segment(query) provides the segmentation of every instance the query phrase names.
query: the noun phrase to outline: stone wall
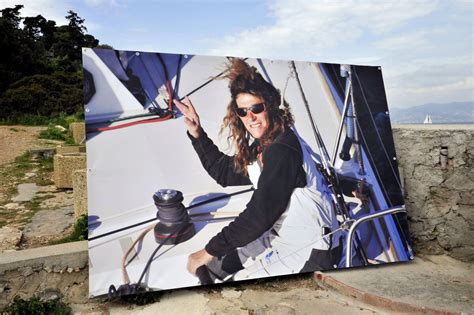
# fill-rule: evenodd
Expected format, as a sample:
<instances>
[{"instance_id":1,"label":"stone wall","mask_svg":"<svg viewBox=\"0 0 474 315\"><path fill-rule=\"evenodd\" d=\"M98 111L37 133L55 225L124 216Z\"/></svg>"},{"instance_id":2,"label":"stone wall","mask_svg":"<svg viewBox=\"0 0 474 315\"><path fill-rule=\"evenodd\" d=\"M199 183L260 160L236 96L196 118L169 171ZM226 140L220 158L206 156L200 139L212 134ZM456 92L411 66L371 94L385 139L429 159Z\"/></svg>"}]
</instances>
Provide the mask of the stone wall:
<instances>
[{"instance_id":1,"label":"stone wall","mask_svg":"<svg viewBox=\"0 0 474 315\"><path fill-rule=\"evenodd\" d=\"M410 227L411 237L414 243L415 253L446 254L458 259L466 261L474 261L474 126L458 125L430 125L405 125L394 127L394 136L399 165L404 182L405 198Z\"/></svg>"},{"instance_id":2,"label":"stone wall","mask_svg":"<svg viewBox=\"0 0 474 315\"><path fill-rule=\"evenodd\" d=\"M75 170L84 169L86 168L86 153L72 153L68 154L54 154L54 175L53 175L55 186L58 188L73 188L73 173Z\"/></svg>"},{"instance_id":3,"label":"stone wall","mask_svg":"<svg viewBox=\"0 0 474 315\"><path fill-rule=\"evenodd\" d=\"M18 251L7 252L0 255L0 311L16 296L27 299L35 295L47 300L52 299L61 298L68 303L79 304L87 302L88 298L88 270L87 265L88 261L87 246L87 241L84 241Z\"/></svg>"}]
</instances>

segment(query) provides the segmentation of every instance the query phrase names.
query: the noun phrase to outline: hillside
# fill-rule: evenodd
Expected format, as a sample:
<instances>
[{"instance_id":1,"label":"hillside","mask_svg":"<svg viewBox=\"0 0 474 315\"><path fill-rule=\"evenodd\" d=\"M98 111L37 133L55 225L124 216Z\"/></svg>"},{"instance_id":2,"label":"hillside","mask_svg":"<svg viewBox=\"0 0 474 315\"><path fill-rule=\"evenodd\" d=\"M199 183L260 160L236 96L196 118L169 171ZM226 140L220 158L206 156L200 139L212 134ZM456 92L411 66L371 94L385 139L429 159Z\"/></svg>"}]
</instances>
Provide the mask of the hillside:
<instances>
[{"instance_id":1,"label":"hillside","mask_svg":"<svg viewBox=\"0 0 474 315\"><path fill-rule=\"evenodd\" d=\"M433 103L407 108L394 108L390 109L390 114L392 123L422 123L428 113L431 116L433 123L474 123L474 102L453 102L451 103Z\"/></svg>"}]
</instances>

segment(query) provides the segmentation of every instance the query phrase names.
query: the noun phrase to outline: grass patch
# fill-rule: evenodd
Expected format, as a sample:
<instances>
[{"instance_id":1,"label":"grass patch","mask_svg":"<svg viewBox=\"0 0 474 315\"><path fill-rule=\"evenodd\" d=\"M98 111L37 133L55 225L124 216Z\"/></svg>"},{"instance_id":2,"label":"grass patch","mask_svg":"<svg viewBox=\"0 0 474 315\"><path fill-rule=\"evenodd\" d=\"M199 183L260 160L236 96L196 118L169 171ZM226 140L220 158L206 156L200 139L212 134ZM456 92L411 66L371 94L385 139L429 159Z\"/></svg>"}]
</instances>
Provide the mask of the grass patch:
<instances>
[{"instance_id":1,"label":"grass patch","mask_svg":"<svg viewBox=\"0 0 474 315\"><path fill-rule=\"evenodd\" d=\"M29 211L25 213L24 217L20 220L21 223L26 224L30 223L33 216L40 210L41 210L41 202L48 199L56 197L54 195L50 194L47 195L40 196L36 196L31 200L23 204L28 211L29 209Z\"/></svg>"},{"instance_id":2,"label":"grass patch","mask_svg":"<svg viewBox=\"0 0 474 315\"><path fill-rule=\"evenodd\" d=\"M0 125L15 125L38 126L46 126L50 124L56 125L60 125L67 128L71 122L84 121L84 112L82 111L72 115L67 115L62 113L55 117L45 116L26 114L18 117L7 119L0 120Z\"/></svg>"},{"instance_id":3,"label":"grass patch","mask_svg":"<svg viewBox=\"0 0 474 315\"><path fill-rule=\"evenodd\" d=\"M11 198L11 196L19 194L18 193L18 187L15 185L8 187L7 191L6 191L8 196L8 200L12 199Z\"/></svg>"},{"instance_id":4,"label":"grass patch","mask_svg":"<svg viewBox=\"0 0 474 315\"><path fill-rule=\"evenodd\" d=\"M46 186L53 185L54 183L54 181L52 180L50 175L46 175L44 176L38 176L35 181L36 185L41 186Z\"/></svg>"},{"instance_id":5,"label":"grass patch","mask_svg":"<svg viewBox=\"0 0 474 315\"><path fill-rule=\"evenodd\" d=\"M74 225L74 229L72 233L68 236L57 240L53 240L48 243L51 245L59 244L78 241L87 240L88 234L88 225L87 216L85 215L81 215L81 216L76 222Z\"/></svg>"},{"instance_id":6,"label":"grass patch","mask_svg":"<svg viewBox=\"0 0 474 315\"><path fill-rule=\"evenodd\" d=\"M44 139L55 140L63 141L67 144L74 144L74 140L70 134L68 133L67 129L67 127L65 131L61 131L60 128L56 127L58 125L50 124L47 129L40 132L39 137L40 139ZM63 127L64 126L60 125L59 126Z\"/></svg>"},{"instance_id":7,"label":"grass patch","mask_svg":"<svg viewBox=\"0 0 474 315\"><path fill-rule=\"evenodd\" d=\"M13 128L9 128L10 130L14 132L18 132L19 130L18 129L11 127Z\"/></svg>"},{"instance_id":8,"label":"grass patch","mask_svg":"<svg viewBox=\"0 0 474 315\"><path fill-rule=\"evenodd\" d=\"M7 224L9 222L2 220L0 220L0 228L1 228Z\"/></svg>"},{"instance_id":9,"label":"grass patch","mask_svg":"<svg viewBox=\"0 0 474 315\"><path fill-rule=\"evenodd\" d=\"M35 183L39 186L45 186L54 184L54 181L50 178L52 177L52 173L54 170L54 159L52 158L42 158L40 162L40 167L36 175Z\"/></svg>"},{"instance_id":10,"label":"grass patch","mask_svg":"<svg viewBox=\"0 0 474 315\"><path fill-rule=\"evenodd\" d=\"M34 297L28 300L23 299L18 297L14 297L16 298L5 307L4 312L7 314L27 314L50 315L48 314L61 315L72 314L72 309L68 305L63 302L59 300L54 300L44 301L38 297Z\"/></svg>"},{"instance_id":11,"label":"grass patch","mask_svg":"<svg viewBox=\"0 0 474 315\"><path fill-rule=\"evenodd\" d=\"M43 158L40 162L41 169L44 171L52 172L54 169L54 160L51 156L51 158Z\"/></svg>"},{"instance_id":12,"label":"grass patch","mask_svg":"<svg viewBox=\"0 0 474 315\"><path fill-rule=\"evenodd\" d=\"M28 209L34 212L37 212L40 208L41 201L36 199L37 198L33 198L32 200L27 202L24 204L26 209Z\"/></svg>"},{"instance_id":13,"label":"grass patch","mask_svg":"<svg viewBox=\"0 0 474 315\"><path fill-rule=\"evenodd\" d=\"M16 216L16 212L11 210L5 210L7 209L0 211L0 217L5 220L6 218L6 220L14 218ZM7 221L6 221L7 223L9 222Z\"/></svg>"},{"instance_id":14,"label":"grass patch","mask_svg":"<svg viewBox=\"0 0 474 315\"><path fill-rule=\"evenodd\" d=\"M49 194L47 195L40 196L36 196L31 200L29 201L24 204L26 208L31 210L35 212L39 210L41 208L40 205L42 201L53 198L56 196Z\"/></svg>"},{"instance_id":15,"label":"grass patch","mask_svg":"<svg viewBox=\"0 0 474 315\"><path fill-rule=\"evenodd\" d=\"M31 159L31 155L28 151L15 158L15 167L18 169L24 170L27 169L32 168Z\"/></svg>"}]
</instances>

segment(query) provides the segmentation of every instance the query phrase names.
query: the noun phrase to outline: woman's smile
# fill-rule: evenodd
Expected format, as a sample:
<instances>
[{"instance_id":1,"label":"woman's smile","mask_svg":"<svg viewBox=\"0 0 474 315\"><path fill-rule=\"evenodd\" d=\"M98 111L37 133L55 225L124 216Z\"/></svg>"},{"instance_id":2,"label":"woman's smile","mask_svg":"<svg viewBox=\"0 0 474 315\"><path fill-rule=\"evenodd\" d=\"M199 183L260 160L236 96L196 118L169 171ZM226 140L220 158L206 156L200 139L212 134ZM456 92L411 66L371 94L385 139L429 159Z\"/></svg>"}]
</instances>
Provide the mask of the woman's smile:
<instances>
[{"instance_id":1,"label":"woman's smile","mask_svg":"<svg viewBox=\"0 0 474 315\"><path fill-rule=\"evenodd\" d=\"M266 110L260 113L256 114L249 110L247 110L247 113L245 117L240 117L247 131L251 134L254 139L259 139L268 131L269 125L268 113ZM263 103L264 101L261 97L257 96L247 93L240 93L236 98L236 102L238 107L247 109L256 104Z\"/></svg>"}]
</instances>

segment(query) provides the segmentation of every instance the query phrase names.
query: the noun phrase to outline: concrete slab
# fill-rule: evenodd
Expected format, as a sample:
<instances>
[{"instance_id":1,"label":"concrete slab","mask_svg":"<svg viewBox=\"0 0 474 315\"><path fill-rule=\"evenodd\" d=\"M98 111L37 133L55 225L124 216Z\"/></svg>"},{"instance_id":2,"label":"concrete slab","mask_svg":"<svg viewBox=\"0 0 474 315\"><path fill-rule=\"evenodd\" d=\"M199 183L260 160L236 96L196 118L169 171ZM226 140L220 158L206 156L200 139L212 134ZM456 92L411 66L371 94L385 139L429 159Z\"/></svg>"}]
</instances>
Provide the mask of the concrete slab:
<instances>
[{"instance_id":1,"label":"concrete slab","mask_svg":"<svg viewBox=\"0 0 474 315\"><path fill-rule=\"evenodd\" d=\"M25 183L23 184L19 184L17 187L18 191L18 195L12 198L12 201L17 202L23 202L30 201L35 195L38 190L37 184L33 183Z\"/></svg>"},{"instance_id":2,"label":"concrete slab","mask_svg":"<svg viewBox=\"0 0 474 315\"><path fill-rule=\"evenodd\" d=\"M75 220L73 215L74 211L70 208L62 208L64 209L52 210L42 210L35 214L32 219L32 222L26 225L24 229L23 234L25 240L28 240L36 238L49 237L54 237L61 234L68 228L74 224Z\"/></svg>"},{"instance_id":3,"label":"concrete slab","mask_svg":"<svg viewBox=\"0 0 474 315\"><path fill-rule=\"evenodd\" d=\"M461 262L447 256L442 255L438 256L419 256L413 262L384 265L371 268L364 268L317 273L315 277L320 284L341 294L354 297L364 303L389 310L393 312L440 313L448 314L465 313L474 314L474 265Z\"/></svg>"},{"instance_id":4,"label":"concrete slab","mask_svg":"<svg viewBox=\"0 0 474 315\"><path fill-rule=\"evenodd\" d=\"M19 268L36 266L47 267L59 266L60 267L83 268L87 265L88 259L88 252L87 241L82 241L80 242L75 242L43 247L11 252L8 252L0 254L0 274L6 271L15 270Z\"/></svg>"},{"instance_id":5,"label":"concrete slab","mask_svg":"<svg viewBox=\"0 0 474 315\"><path fill-rule=\"evenodd\" d=\"M57 146L56 151L57 154L61 154L61 155L73 153L82 153L86 152L86 150L85 145L66 145L64 146Z\"/></svg>"},{"instance_id":6,"label":"concrete slab","mask_svg":"<svg viewBox=\"0 0 474 315\"><path fill-rule=\"evenodd\" d=\"M76 144L80 144L84 143L85 139L85 123L83 122L74 122L69 125L69 130L72 134L73 137Z\"/></svg>"},{"instance_id":7,"label":"concrete slab","mask_svg":"<svg viewBox=\"0 0 474 315\"><path fill-rule=\"evenodd\" d=\"M54 179L55 185L59 188L72 188L72 174L75 170L80 169L86 169L86 153L75 153L73 154L68 154L64 155L56 154L54 157Z\"/></svg>"},{"instance_id":8,"label":"concrete slab","mask_svg":"<svg viewBox=\"0 0 474 315\"><path fill-rule=\"evenodd\" d=\"M88 211L87 206L87 176L86 169L80 169L82 170L77 170L73 172L72 180L73 188L74 203L74 207L75 219L79 218L83 214L87 214Z\"/></svg>"}]
</instances>

